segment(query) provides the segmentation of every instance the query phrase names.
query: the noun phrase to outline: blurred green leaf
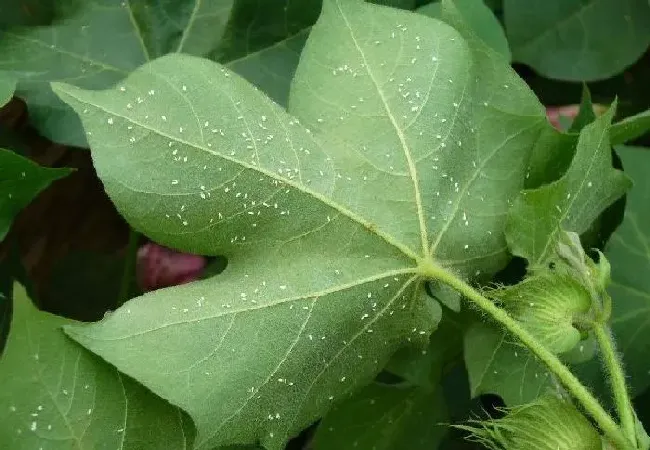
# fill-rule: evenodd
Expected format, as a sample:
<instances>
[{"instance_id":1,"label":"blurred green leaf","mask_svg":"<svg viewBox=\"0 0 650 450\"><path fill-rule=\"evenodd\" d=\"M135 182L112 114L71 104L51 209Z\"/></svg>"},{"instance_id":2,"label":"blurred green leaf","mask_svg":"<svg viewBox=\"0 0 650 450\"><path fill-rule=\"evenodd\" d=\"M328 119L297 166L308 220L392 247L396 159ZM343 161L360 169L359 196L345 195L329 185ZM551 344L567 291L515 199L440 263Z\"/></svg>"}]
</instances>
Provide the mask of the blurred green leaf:
<instances>
[{"instance_id":1,"label":"blurred green leaf","mask_svg":"<svg viewBox=\"0 0 650 450\"><path fill-rule=\"evenodd\" d=\"M374 383L360 391L351 398L336 405L320 423L312 444L314 450L401 450L407 448L411 450L436 450L447 431L447 427L444 423L447 419L446 407L439 389L431 390L420 388L405 388Z\"/></svg>"},{"instance_id":2,"label":"blurred green leaf","mask_svg":"<svg viewBox=\"0 0 650 450\"><path fill-rule=\"evenodd\" d=\"M2 13L0 16L0 27L23 26L27 26L48 25L56 16L58 12L56 0L0 0L0 10Z\"/></svg>"},{"instance_id":3,"label":"blurred green leaf","mask_svg":"<svg viewBox=\"0 0 650 450\"><path fill-rule=\"evenodd\" d=\"M0 108L6 104L10 101L13 96L16 84L16 80L12 75L5 73L0 72Z\"/></svg>"},{"instance_id":4,"label":"blurred green leaf","mask_svg":"<svg viewBox=\"0 0 650 450\"><path fill-rule=\"evenodd\" d=\"M574 81L590 81L608 78L619 73L632 64L646 51L650 42L650 3L646 0L504 0L504 11L506 31L515 61L527 64L546 77Z\"/></svg>"},{"instance_id":5,"label":"blurred green leaf","mask_svg":"<svg viewBox=\"0 0 650 450\"><path fill-rule=\"evenodd\" d=\"M288 100L290 87L293 76L298 65L301 52L309 35L310 27L277 42L270 46L258 51L252 52L247 55L229 62L225 65L262 90L273 100L281 106L286 107Z\"/></svg>"},{"instance_id":6,"label":"blurred green leaf","mask_svg":"<svg viewBox=\"0 0 650 450\"><path fill-rule=\"evenodd\" d=\"M204 56L214 50L219 43L226 27L233 0L219 0L211 2L196 0L183 0L163 3L138 1L132 2L113 0L65 0L57 7L72 10L72 15L59 20L50 26L0 29L0 70L9 72L19 79L17 95L27 101L32 122L42 134L56 142L84 147L86 143L78 117L52 93L48 83L63 80L88 89L108 88L145 62L170 52L181 52Z\"/></svg>"},{"instance_id":7,"label":"blurred green leaf","mask_svg":"<svg viewBox=\"0 0 650 450\"><path fill-rule=\"evenodd\" d=\"M606 256L611 264L612 282L608 290L612 298L613 311L611 321L619 352L621 352L630 384L635 392L639 393L650 386L650 361L647 356L650 352L650 310L650 206L650 148L619 147L617 150L622 159L625 172L632 178L634 185L628 195L624 220L606 248Z\"/></svg>"},{"instance_id":8,"label":"blurred green leaf","mask_svg":"<svg viewBox=\"0 0 650 450\"><path fill-rule=\"evenodd\" d=\"M467 330L464 340L464 356L469 378L472 397L484 394L495 394L500 396L507 405L511 406L520 405L531 401L547 390L554 388L554 383L551 375L542 363L520 343L493 324L477 322Z\"/></svg>"},{"instance_id":9,"label":"blurred green leaf","mask_svg":"<svg viewBox=\"0 0 650 450\"><path fill-rule=\"evenodd\" d=\"M412 10L416 7L417 1L415 0L367 0L371 3L397 8L408 10Z\"/></svg>"}]
</instances>

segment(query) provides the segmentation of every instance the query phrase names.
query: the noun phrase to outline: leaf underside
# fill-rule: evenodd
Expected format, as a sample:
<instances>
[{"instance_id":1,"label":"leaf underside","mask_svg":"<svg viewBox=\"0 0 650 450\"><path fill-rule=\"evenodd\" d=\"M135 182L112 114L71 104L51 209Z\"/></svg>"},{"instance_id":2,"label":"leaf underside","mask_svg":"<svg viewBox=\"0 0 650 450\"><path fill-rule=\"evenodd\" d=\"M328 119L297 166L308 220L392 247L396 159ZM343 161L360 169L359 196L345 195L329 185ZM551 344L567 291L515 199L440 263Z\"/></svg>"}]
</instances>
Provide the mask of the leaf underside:
<instances>
[{"instance_id":1,"label":"leaf underside","mask_svg":"<svg viewBox=\"0 0 650 450\"><path fill-rule=\"evenodd\" d=\"M475 50L453 27L419 15L349 0L328 0L306 43L291 89L288 113L222 65L188 56L170 55L146 64L112 89L99 92L56 83L53 90L81 116L92 149L94 164L110 197L132 226L158 242L190 252L229 257L229 267L218 277L153 293L134 299L99 323L66 328L70 336L190 415L198 428L197 448L259 441L269 449L280 449L288 438L324 414L332 404L370 381L396 349L408 342L424 344L437 320L424 288L420 264L440 264L464 277L490 277L508 261L504 232L509 204L522 187L530 152L547 123L540 103L500 56Z\"/></svg>"}]
</instances>

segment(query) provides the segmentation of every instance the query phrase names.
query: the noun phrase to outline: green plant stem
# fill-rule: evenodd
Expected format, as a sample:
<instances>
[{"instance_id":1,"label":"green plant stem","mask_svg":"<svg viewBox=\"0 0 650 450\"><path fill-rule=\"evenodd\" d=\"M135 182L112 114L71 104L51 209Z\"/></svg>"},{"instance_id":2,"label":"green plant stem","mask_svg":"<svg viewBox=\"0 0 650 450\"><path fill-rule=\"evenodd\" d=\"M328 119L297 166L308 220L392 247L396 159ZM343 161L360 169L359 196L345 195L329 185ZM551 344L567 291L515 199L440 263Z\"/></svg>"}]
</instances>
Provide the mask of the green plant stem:
<instances>
[{"instance_id":1,"label":"green plant stem","mask_svg":"<svg viewBox=\"0 0 650 450\"><path fill-rule=\"evenodd\" d=\"M516 337L539 358L556 377L567 390L582 406L587 413L593 418L607 438L613 442L618 450L635 450L634 446L611 416L604 409L598 401L561 361L522 326L505 311L497 306L478 291L458 277L444 269L427 261L420 263L421 270L426 276L444 283L455 289L504 327L507 331Z\"/></svg>"},{"instance_id":2,"label":"green plant stem","mask_svg":"<svg viewBox=\"0 0 650 450\"><path fill-rule=\"evenodd\" d=\"M127 248L125 258L124 266L121 281L121 285L116 307L119 307L129 300L129 292L135 265L139 239L141 235L133 229L130 228Z\"/></svg>"},{"instance_id":3,"label":"green plant stem","mask_svg":"<svg viewBox=\"0 0 650 450\"><path fill-rule=\"evenodd\" d=\"M622 428L628 439L636 445L636 430L632 404L629 395L621 362L616 353L614 341L610 331L604 324L596 324L594 327L594 333L600 348L605 369L608 373L617 411Z\"/></svg>"}]
</instances>

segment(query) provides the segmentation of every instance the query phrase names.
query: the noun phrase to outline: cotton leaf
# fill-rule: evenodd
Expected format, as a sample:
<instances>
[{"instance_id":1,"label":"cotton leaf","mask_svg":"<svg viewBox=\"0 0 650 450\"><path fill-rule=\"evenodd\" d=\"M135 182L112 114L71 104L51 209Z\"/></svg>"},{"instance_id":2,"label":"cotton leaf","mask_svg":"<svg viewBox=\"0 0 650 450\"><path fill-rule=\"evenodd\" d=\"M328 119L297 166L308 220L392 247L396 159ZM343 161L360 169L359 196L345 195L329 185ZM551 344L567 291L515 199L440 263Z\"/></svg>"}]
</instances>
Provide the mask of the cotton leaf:
<instances>
[{"instance_id":1,"label":"cotton leaf","mask_svg":"<svg viewBox=\"0 0 650 450\"><path fill-rule=\"evenodd\" d=\"M170 55L148 63L110 90L97 92L57 83L53 89L81 115L92 150L95 167L111 199L130 224L157 242L193 253L228 256L229 266L219 277L155 292L133 300L97 324L66 328L69 335L162 397L189 412L198 429L197 448L258 442L270 449L281 449L289 438L326 413L332 405L372 379L396 349L408 343L422 346L439 319L439 307L425 294L423 274L440 265L462 276L490 276L508 261L503 229L509 204L523 186L528 157L546 122L542 106L503 60L480 56L452 27L420 15L350 0L328 0L303 50L287 112L223 66L190 56Z\"/></svg>"}]
</instances>

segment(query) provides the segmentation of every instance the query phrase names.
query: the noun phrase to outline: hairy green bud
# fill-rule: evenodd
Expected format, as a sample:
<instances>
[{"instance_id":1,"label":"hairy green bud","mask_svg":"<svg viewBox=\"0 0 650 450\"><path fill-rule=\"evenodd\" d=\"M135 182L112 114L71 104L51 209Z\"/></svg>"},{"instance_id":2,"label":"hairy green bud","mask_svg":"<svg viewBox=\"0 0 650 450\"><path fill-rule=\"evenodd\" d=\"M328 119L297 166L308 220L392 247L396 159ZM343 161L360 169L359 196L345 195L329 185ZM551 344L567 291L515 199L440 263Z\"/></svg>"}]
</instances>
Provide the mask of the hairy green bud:
<instances>
[{"instance_id":1,"label":"hairy green bud","mask_svg":"<svg viewBox=\"0 0 650 450\"><path fill-rule=\"evenodd\" d=\"M548 271L528 277L518 284L491 291L488 295L501 302L504 308L541 342L550 350L556 353L563 353L572 349L582 339L582 331L577 325L589 311L591 307L592 296L585 286L569 274Z\"/></svg>"},{"instance_id":2,"label":"hairy green bud","mask_svg":"<svg viewBox=\"0 0 650 450\"><path fill-rule=\"evenodd\" d=\"M468 431L470 435L468 439L480 443L490 450L600 450L604 447L602 439L597 431L585 417L569 402L548 393L531 403L513 408L505 409L506 415L502 418L482 421L476 420L467 425L460 425L455 427Z\"/></svg>"}]
</instances>

